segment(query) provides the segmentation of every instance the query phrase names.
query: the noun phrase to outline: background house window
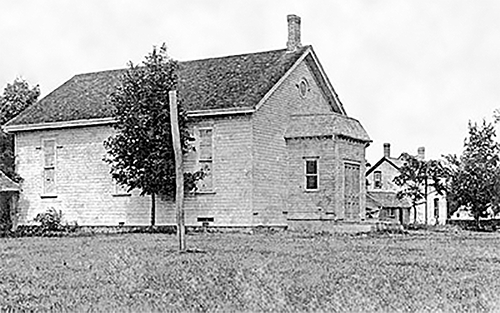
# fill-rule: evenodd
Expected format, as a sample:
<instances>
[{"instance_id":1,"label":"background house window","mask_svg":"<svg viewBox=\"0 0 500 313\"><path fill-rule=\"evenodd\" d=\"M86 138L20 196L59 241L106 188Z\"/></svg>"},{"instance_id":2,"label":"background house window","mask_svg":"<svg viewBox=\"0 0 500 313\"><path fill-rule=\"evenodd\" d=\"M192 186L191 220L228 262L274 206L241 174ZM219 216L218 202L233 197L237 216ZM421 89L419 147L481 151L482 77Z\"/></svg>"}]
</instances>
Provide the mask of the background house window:
<instances>
[{"instance_id":1,"label":"background house window","mask_svg":"<svg viewBox=\"0 0 500 313\"><path fill-rule=\"evenodd\" d=\"M439 198L434 198L434 216L436 220L436 222L439 218Z\"/></svg>"},{"instance_id":2,"label":"background house window","mask_svg":"<svg viewBox=\"0 0 500 313\"><path fill-rule=\"evenodd\" d=\"M209 128L205 129L200 129L199 131L200 135L199 140L199 164L201 168L205 171L205 175L204 179L199 182L198 187L200 191L211 191L213 188L213 129Z\"/></svg>"},{"instance_id":3,"label":"background house window","mask_svg":"<svg viewBox=\"0 0 500 313\"><path fill-rule=\"evenodd\" d=\"M318 164L318 160L316 159L306 159L305 162L305 166L306 186L305 190L316 190L318 189L319 177Z\"/></svg>"},{"instance_id":4,"label":"background house window","mask_svg":"<svg viewBox=\"0 0 500 313\"><path fill-rule=\"evenodd\" d=\"M43 157L44 161L43 162L44 165L43 170L43 194L54 194L56 190L55 181L55 173L56 155L55 151L56 147L55 140L51 139L52 140L43 140Z\"/></svg>"},{"instance_id":5,"label":"background house window","mask_svg":"<svg viewBox=\"0 0 500 313\"><path fill-rule=\"evenodd\" d=\"M374 174L374 188L378 189L382 188L382 176L381 171L375 171Z\"/></svg>"}]
</instances>

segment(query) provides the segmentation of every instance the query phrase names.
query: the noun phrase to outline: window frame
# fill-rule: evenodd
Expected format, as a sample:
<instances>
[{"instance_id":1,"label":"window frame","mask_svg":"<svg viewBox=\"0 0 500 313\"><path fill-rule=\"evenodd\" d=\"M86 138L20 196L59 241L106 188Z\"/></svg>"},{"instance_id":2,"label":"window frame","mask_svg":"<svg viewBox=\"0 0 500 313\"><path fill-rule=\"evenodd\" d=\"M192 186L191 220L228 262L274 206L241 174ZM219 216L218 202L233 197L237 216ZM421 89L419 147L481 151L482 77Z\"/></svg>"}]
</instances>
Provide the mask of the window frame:
<instances>
[{"instance_id":1,"label":"window frame","mask_svg":"<svg viewBox=\"0 0 500 313\"><path fill-rule=\"evenodd\" d=\"M374 171L373 177L374 185L374 189L382 189L382 171L378 170L379 171Z\"/></svg>"},{"instance_id":2,"label":"window frame","mask_svg":"<svg viewBox=\"0 0 500 313\"><path fill-rule=\"evenodd\" d=\"M205 164L209 164L210 169L210 173L211 185L210 187L203 188L204 179L200 180L198 185L198 189L195 193L203 194L207 194L214 193L215 188L214 186L213 163L214 165L214 138L215 138L214 134L215 132L214 127L210 126L205 127L198 127L197 131L198 133L198 144L197 162L197 166L201 169L205 167ZM211 131L210 148L211 153L210 158L202 158L202 137L201 135L203 131Z\"/></svg>"},{"instance_id":3,"label":"window frame","mask_svg":"<svg viewBox=\"0 0 500 313\"><path fill-rule=\"evenodd\" d=\"M41 138L41 147L42 155L41 159L42 165L42 173L41 198L57 198L57 182L56 178L57 174L57 141L55 137ZM47 165L46 147L46 143L51 141L53 142L53 157L52 155L53 160L52 165ZM48 188L47 181L47 173L51 170L52 172L52 188L49 192Z\"/></svg>"},{"instance_id":4,"label":"window frame","mask_svg":"<svg viewBox=\"0 0 500 313\"><path fill-rule=\"evenodd\" d=\"M297 85L298 89L298 92L301 98L306 98L307 94L309 91L310 90L309 83L306 77L302 77Z\"/></svg>"},{"instance_id":5,"label":"window frame","mask_svg":"<svg viewBox=\"0 0 500 313\"><path fill-rule=\"evenodd\" d=\"M307 192L315 192L319 191L320 185L320 174L319 157L304 157L304 190ZM316 188L308 188L308 178L311 177L316 177ZM308 162L315 162L315 173L308 173Z\"/></svg>"}]
</instances>

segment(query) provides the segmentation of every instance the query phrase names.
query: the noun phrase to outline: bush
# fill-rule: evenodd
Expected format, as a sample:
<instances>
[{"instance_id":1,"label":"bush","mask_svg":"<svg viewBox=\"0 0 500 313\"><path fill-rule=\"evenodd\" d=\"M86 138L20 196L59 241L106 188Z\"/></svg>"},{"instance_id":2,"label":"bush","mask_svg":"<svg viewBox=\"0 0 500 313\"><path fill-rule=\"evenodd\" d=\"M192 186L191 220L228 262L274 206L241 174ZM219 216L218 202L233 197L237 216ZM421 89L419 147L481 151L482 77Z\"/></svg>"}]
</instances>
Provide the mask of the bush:
<instances>
[{"instance_id":1,"label":"bush","mask_svg":"<svg viewBox=\"0 0 500 313\"><path fill-rule=\"evenodd\" d=\"M62 211L58 211L53 208L51 208L44 213L40 213L35 217L34 221L40 223L40 228L41 232L45 232L62 230L63 226L61 222L62 220Z\"/></svg>"}]
</instances>

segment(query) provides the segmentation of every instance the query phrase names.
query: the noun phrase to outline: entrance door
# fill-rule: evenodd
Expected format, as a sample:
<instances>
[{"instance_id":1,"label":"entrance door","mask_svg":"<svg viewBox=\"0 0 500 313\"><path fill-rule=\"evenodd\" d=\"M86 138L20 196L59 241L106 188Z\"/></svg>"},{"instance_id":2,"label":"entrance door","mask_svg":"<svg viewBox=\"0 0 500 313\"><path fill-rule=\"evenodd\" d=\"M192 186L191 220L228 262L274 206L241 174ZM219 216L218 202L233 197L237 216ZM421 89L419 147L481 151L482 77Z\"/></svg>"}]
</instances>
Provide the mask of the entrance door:
<instances>
[{"instance_id":1,"label":"entrance door","mask_svg":"<svg viewBox=\"0 0 500 313\"><path fill-rule=\"evenodd\" d=\"M360 198L359 200L360 192L360 165L347 163L344 166L344 201L345 219L359 219L360 209Z\"/></svg>"}]
</instances>

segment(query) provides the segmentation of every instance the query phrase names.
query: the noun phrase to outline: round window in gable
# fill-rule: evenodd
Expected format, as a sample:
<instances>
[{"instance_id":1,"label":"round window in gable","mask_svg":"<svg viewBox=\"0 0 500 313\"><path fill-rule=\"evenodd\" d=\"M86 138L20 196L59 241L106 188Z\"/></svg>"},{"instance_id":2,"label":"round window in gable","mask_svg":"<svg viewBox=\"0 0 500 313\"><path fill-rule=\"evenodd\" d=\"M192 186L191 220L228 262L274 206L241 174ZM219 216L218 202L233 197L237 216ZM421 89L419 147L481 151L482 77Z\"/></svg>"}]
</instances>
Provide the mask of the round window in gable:
<instances>
[{"instance_id":1,"label":"round window in gable","mask_svg":"<svg viewBox=\"0 0 500 313\"><path fill-rule=\"evenodd\" d=\"M298 86L300 96L305 97L307 93L309 90L309 86L307 80L304 78L302 78Z\"/></svg>"}]
</instances>

